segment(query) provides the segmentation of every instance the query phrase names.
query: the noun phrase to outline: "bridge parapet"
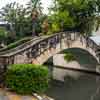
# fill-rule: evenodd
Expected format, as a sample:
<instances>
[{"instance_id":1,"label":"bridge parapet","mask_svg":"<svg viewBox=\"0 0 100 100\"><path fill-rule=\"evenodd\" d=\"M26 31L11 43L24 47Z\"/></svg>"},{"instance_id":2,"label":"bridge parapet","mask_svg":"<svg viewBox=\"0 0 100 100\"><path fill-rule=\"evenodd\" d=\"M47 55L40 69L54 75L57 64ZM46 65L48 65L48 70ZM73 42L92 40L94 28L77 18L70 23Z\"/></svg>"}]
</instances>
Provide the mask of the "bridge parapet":
<instances>
[{"instance_id":1,"label":"bridge parapet","mask_svg":"<svg viewBox=\"0 0 100 100\"><path fill-rule=\"evenodd\" d=\"M21 46L14 49L5 52L0 52L0 63L4 64L5 63L5 64L16 64L16 63L38 63L38 64L41 64L45 61L44 59L47 59L48 57L53 56L53 54L60 52L62 50L66 48L71 48L71 47L74 47L74 44L73 44L76 40L81 39L79 41L81 43L81 45L84 45L84 43L86 48L89 49L89 48L93 50L97 58L99 60L99 58L100 57L99 54L96 54L96 52L98 51L99 47L95 42L88 37L86 37L80 34L79 32L69 32L67 31L67 32L60 32L60 33L57 33L49 36L51 36L37 37L37 38L31 41L32 41L24 45ZM53 53L51 51L52 48L54 51ZM41 58L42 60L37 60L38 58L40 59ZM48 57L46 58L46 55L48 55ZM44 55L44 57L40 57ZM46 55L44 54L47 53ZM44 61L42 61L43 59ZM73 46L70 45L73 45ZM48 53L47 53L48 52ZM45 57L45 58L44 57ZM41 61L42 61L42 62Z\"/></svg>"}]
</instances>

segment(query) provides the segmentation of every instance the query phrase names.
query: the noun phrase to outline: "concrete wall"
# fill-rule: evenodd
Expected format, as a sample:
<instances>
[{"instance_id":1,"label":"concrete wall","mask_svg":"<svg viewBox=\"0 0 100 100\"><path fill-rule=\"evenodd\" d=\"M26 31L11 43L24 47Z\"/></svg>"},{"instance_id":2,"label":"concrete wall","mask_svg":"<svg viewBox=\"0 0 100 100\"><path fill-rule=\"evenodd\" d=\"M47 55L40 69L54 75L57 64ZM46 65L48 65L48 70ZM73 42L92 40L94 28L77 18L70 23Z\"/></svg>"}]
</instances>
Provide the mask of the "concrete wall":
<instances>
[{"instance_id":1,"label":"concrete wall","mask_svg":"<svg viewBox=\"0 0 100 100\"><path fill-rule=\"evenodd\" d=\"M53 67L53 78L57 80L64 81L64 77L67 76L69 76L75 79L76 79L82 75L84 75L82 73L78 72L76 74L76 71L66 70L68 69L62 69L65 68L70 68L84 70L96 71L96 68L85 67L81 65L76 61L74 61L68 62L64 60L64 54L55 54L57 55L53 56L53 62L54 66L62 66L62 68Z\"/></svg>"}]
</instances>

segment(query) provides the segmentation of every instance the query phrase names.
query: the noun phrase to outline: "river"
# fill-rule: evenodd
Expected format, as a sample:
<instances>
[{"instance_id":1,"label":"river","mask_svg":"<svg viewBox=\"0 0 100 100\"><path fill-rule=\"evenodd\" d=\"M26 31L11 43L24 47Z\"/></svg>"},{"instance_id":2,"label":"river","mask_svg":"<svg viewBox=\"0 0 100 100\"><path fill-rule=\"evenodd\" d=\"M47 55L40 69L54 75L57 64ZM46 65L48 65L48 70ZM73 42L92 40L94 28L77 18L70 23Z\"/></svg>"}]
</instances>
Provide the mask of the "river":
<instances>
[{"instance_id":1,"label":"river","mask_svg":"<svg viewBox=\"0 0 100 100\"><path fill-rule=\"evenodd\" d=\"M64 83L57 81L53 80L51 83L51 85L46 93L49 96L53 98L55 99L53 100L100 100L100 76L97 76L93 74L92 76L92 74L88 74L80 72L80 73L81 74L78 78L74 78L71 76L67 76L64 82ZM78 72L79 74L79 72L75 71L73 72L77 74Z\"/></svg>"}]
</instances>

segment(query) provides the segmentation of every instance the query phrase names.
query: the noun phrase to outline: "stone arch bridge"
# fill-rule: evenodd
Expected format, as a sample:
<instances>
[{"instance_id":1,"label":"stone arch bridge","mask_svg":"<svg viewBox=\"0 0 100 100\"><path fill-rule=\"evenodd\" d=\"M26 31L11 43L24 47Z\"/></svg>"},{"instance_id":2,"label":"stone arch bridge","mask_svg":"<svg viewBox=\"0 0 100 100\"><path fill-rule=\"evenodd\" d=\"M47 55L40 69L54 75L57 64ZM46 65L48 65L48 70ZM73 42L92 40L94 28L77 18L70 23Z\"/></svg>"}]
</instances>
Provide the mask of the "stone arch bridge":
<instances>
[{"instance_id":1,"label":"stone arch bridge","mask_svg":"<svg viewBox=\"0 0 100 100\"><path fill-rule=\"evenodd\" d=\"M99 54L100 47L92 40L88 37L86 37L82 35L78 32L70 32L66 31L68 32L62 32L56 33L52 35L48 36L45 36L37 37L28 42L17 47L13 49L5 51L6 52L0 52L0 66L6 66L10 64L32 63L35 64L42 64L48 60L49 58L57 53L58 53L65 49L70 48L76 47L84 49L90 53L92 55L93 55L98 62L99 64L100 60L100 52Z\"/></svg>"}]
</instances>

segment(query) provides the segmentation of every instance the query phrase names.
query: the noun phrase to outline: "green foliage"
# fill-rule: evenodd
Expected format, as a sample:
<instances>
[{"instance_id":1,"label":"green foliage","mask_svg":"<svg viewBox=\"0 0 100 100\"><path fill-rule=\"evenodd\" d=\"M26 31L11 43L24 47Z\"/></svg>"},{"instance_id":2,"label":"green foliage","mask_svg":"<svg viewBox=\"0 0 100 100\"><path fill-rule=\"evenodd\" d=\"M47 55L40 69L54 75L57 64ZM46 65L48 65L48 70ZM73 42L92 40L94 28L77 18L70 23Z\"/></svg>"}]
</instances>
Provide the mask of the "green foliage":
<instances>
[{"instance_id":1,"label":"green foliage","mask_svg":"<svg viewBox=\"0 0 100 100\"><path fill-rule=\"evenodd\" d=\"M8 30L7 32L6 28L2 27L0 27L0 40L1 40L5 39L8 35Z\"/></svg>"},{"instance_id":2,"label":"green foliage","mask_svg":"<svg viewBox=\"0 0 100 100\"><path fill-rule=\"evenodd\" d=\"M0 49L0 52L5 52L3 51L9 50L18 46L25 43L26 42L32 39L32 37L26 37L28 38L24 38L17 41L8 45L7 47Z\"/></svg>"},{"instance_id":3,"label":"green foliage","mask_svg":"<svg viewBox=\"0 0 100 100\"><path fill-rule=\"evenodd\" d=\"M20 4L14 2L14 3L7 4L6 6L2 8L1 15L2 19L5 21L6 21L11 24L11 29L10 30L11 32L17 34L14 36L18 35L16 36L24 36L28 33L32 32L32 27L31 29L32 25L31 16L29 15L26 8L25 9L22 5L18 5Z\"/></svg>"},{"instance_id":4,"label":"green foliage","mask_svg":"<svg viewBox=\"0 0 100 100\"><path fill-rule=\"evenodd\" d=\"M53 23L52 26L52 32L54 33L55 32L59 32L60 30L59 24L55 23Z\"/></svg>"},{"instance_id":5,"label":"green foliage","mask_svg":"<svg viewBox=\"0 0 100 100\"><path fill-rule=\"evenodd\" d=\"M100 0L54 0L54 5L53 3L54 7L51 9L53 12L54 13L50 16L56 16L54 17L54 21L58 22L56 23L60 23L60 25L61 29L66 30L68 28L73 28L77 27L81 33L84 33L88 35L92 35L91 34L94 29L96 24L94 24L99 22L97 21L96 21L99 16L100 10Z\"/></svg>"},{"instance_id":6,"label":"green foliage","mask_svg":"<svg viewBox=\"0 0 100 100\"><path fill-rule=\"evenodd\" d=\"M6 82L7 86L18 93L23 94L31 94L33 92L43 93L48 87L49 78L49 74L47 73L49 73L47 68L41 65L24 64L16 64L14 65L10 65L8 68L6 75Z\"/></svg>"},{"instance_id":7,"label":"green foliage","mask_svg":"<svg viewBox=\"0 0 100 100\"><path fill-rule=\"evenodd\" d=\"M32 22L32 15L33 11L37 11L39 14L37 15L36 22L36 33L42 32L41 31L40 23L40 18L43 14L42 13L42 9L40 0L30 0L30 1L27 5L27 7L24 7L24 6L17 3L16 2L8 4L4 7L3 7L1 12L1 16L4 21L6 21L11 24L11 29L10 31L14 33L15 33L15 35L14 40L16 36L18 37L22 37L31 35L32 33L32 29L33 31L32 27L33 23Z\"/></svg>"},{"instance_id":8,"label":"green foliage","mask_svg":"<svg viewBox=\"0 0 100 100\"><path fill-rule=\"evenodd\" d=\"M74 18L72 17L70 17L69 12L65 10L66 11L58 11L57 16L58 14L58 20L60 24L60 27L64 29L74 27L75 25Z\"/></svg>"},{"instance_id":9,"label":"green foliage","mask_svg":"<svg viewBox=\"0 0 100 100\"><path fill-rule=\"evenodd\" d=\"M31 4L32 8L30 9L35 10L41 14L42 14L42 9L43 9L41 5L41 3L42 5L41 0L31 0Z\"/></svg>"},{"instance_id":10,"label":"green foliage","mask_svg":"<svg viewBox=\"0 0 100 100\"><path fill-rule=\"evenodd\" d=\"M69 53L67 53L64 55L64 59L68 62L70 62L76 60L75 56L71 53L67 52Z\"/></svg>"}]
</instances>

